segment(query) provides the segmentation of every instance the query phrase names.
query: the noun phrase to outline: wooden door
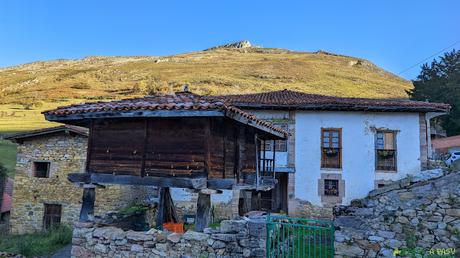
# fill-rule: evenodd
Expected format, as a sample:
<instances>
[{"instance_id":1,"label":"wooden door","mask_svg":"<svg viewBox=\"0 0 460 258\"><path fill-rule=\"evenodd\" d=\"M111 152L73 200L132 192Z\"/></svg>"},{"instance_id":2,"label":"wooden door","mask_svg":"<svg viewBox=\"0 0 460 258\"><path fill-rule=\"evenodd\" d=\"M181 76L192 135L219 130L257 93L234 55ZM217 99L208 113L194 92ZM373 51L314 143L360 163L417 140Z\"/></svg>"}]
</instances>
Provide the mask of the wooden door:
<instances>
[{"instance_id":1,"label":"wooden door","mask_svg":"<svg viewBox=\"0 0 460 258\"><path fill-rule=\"evenodd\" d=\"M46 231L47 230L60 225L61 219L62 206L57 204L44 204L44 208L43 227Z\"/></svg>"}]
</instances>

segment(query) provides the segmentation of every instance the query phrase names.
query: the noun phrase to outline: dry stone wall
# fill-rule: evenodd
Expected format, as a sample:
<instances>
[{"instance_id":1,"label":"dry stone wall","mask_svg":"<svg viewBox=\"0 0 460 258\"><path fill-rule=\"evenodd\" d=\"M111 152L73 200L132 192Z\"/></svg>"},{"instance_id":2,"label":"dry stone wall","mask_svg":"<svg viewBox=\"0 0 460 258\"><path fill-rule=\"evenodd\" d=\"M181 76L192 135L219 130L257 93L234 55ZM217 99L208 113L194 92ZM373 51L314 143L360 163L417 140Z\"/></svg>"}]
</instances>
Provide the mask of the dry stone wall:
<instances>
[{"instance_id":1,"label":"dry stone wall","mask_svg":"<svg viewBox=\"0 0 460 258\"><path fill-rule=\"evenodd\" d=\"M411 254L427 255L432 254L449 254L456 257L460 254L460 172L445 173L440 170L423 171L417 175L396 182L384 188L373 190L366 199L354 201L351 206L341 208L336 210L338 215L335 220L337 228L335 235L335 249L336 257L394 257L394 251L403 257L407 257ZM455 251L457 256L453 255Z\"/></svg>"},{"instance_id":2,"label":"dry stone wall","mask_svg":"<svg viewBox=\"0 0 460 258\"><path fill-rule=\"evenodd\" d=\"M166 231L160 231L153 229L145 232L133 231L125 231L119 228L107 226L99 226L91 222L77 222L74 227L72 243L72 257L169 257L173 258L200 257L206 258L221 257L265 257L266 231L266 227L265 220L261 219L252 220L242 219L240 220L224 220L218 229L207 228L203 233L189 230L184 234L173 233Z\"/></svg>"}]
</instances>

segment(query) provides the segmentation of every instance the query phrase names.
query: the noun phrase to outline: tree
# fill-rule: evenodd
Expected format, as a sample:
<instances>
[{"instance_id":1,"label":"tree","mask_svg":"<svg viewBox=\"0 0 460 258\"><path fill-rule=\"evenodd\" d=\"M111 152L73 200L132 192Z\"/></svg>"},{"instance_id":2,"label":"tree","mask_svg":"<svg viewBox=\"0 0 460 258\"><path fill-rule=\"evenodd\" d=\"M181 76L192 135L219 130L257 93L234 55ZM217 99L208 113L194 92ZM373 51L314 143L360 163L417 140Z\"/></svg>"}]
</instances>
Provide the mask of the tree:
<instances>
[{"instance_id":1,"label":"tree","mask_svg":"<svg viewBox=\"0 0 460 258\"><path fill-rule=\"evenodd\" d=\"M420 74L417 77L413 82L414 88L408 91L409 97L414 100L448 103L452 106L451 112L447 115L439 118L435 121L441 123L446 130L449 136L460 134L460 51L453 50L446 53L438 59L434 59L430 65L426 63L422 65Z\"/></svg>"}]
</instances>

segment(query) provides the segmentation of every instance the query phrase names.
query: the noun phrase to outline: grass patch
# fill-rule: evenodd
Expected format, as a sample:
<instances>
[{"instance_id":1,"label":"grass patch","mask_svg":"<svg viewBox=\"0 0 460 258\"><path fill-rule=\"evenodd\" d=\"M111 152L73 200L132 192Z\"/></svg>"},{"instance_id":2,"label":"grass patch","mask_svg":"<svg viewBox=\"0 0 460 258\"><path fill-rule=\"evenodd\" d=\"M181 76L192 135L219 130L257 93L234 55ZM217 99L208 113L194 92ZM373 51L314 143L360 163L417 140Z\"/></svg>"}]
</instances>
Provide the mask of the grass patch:
<instances>
[{"instance_id":1,"label":"grass patch","mask_svg":"<svg viewBox=\"0 0 460 258\"><path fill-rule=\"evenodd\" d=\"M16 158L17 148L16 144L6 140L0 140L0 164L4 164L2 165L7 169L7 173L9 177L13 178L14 176L15 167L16 163Z\"/></svg>"},{"instance_id":2,"label":"grass patch","mask_svg":"<svg viewBox=\"0 0 460 258\"><path fill-rule=\"evenodd\" d=\"M67 245L71 243L72 237L72 230L66 226L62 226L46 232L20 235L9 235L0 237L0 251L4 251L10 253L21 254L27 257L31 257L48 255Z\"/></svg>"}]
</instances>

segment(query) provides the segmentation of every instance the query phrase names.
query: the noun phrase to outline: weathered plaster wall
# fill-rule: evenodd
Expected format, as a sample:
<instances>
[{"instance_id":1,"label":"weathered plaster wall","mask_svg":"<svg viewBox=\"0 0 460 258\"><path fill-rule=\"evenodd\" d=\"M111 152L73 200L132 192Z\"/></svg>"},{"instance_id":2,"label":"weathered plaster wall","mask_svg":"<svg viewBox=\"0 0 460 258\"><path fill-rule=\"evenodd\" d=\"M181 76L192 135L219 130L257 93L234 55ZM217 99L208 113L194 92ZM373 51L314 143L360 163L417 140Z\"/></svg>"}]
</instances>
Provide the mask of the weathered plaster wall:
<instances>
[{"instance_id":1,"label":"weathered plaster wall","mask_svg":"<svg viewBox=\"0 0 460 258\"><path fill-rule=\"evenodd\" d=\"M415 113L374 113L352 112L318 112L296 111L296 154L296 168L295 197L301 200L308 201L317 206L323 206L318 191L318 181L322 174L340 174L345 183L345 190L341 204L348 204L351 200L364 197L375 187L375 180L397 180L408 174L420 171L420 140L419 115ZM381 172L375 172L375 166L374 133L373 128L383 128L397 131L397 173ZM321 159L321 128L342 128L342 169L321 169L320 165Z\"/></svg>"},{"instance_id":2,"label":"weathered plaster wall","mask_svg":"<svg viewBox=\"0 0 460 258\"><path fill-rule=\"evenodd\" d=\"M11 218L11 229L13 233L22 233L38 231L42 229L43 223L44 204L58 204L62 205L61 223L71 224L78 219L81 205L82 189L75 186L67 180L67 174L84 171L86 152L87 138L81 135L67 134L60 134L51 136L43 136L30 141L26 141L18 146L18 152L13 194L13 204ZM114 211L144 197L144 188L123 186L108 186L104 189L96 188L95 215L101 215L110 211ZM37 178L32 175L34 161L50 161L50 178Z\"/></svg>"},{"instance_id":3,"label":"weathered plaster wall","mask_svg":"<svg viewBox=\"0 0 460 258\"><path fill-rule=\"evenodd\" d=\"M190 230L183 234L174 233L152 229L146 232L124 231L121 229L113 227L100 227L91 223L76 223L73 234L72 245L72 257L147 257L170 257L174 258L187 257L265 257L266 235L266 229L265 220L227 220L222 222L218 229L205 229L204 233L195 232Z\"/></svg>"}]
</instances>

